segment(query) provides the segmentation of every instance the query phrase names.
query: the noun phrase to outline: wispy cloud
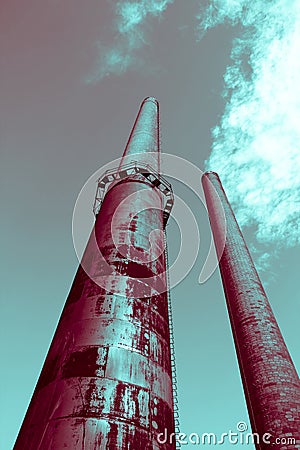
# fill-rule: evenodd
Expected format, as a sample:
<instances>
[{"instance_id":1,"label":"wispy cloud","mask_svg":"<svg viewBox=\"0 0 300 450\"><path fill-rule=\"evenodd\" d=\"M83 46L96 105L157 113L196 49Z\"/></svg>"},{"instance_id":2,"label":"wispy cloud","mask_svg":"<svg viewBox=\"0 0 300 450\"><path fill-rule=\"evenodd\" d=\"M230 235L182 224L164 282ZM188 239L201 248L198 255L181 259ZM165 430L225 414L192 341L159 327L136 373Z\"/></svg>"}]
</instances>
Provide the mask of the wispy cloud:
<instances>
[{"instance_id":1,"label":"wispy cloud","mask_svg":"<svg viewBox=\"0 0 300 450\"><path fill-rule=\"evenodd\" d=\"M268 269L269 260L267 252L258 251L259 244L272 245L273 253L284 247L290 247L300 243L300 129L299 125L300 107L300 4L298 0L278 0L263 2L259 0L214 0L199 14L200 30L206 30L221 23L242 24L241 36L234 41L231 57L232 63L225 73L225 95L227 102L224 113L219 125L213 131L213 148L206 167L219 172L230 200L236 212L241 227L252 227L256 230L258 262L261 269Z\"/></svg>"},{"instance_id":2,"label":"wispy cloud","mask_svg":"<svg viewBox=\"0 0 300 450\"><path fill-rule=\"evenodd\" d=\"M120 1L116 2L115 9L116 19L115 23L116 35L113 45L108 47L98 44L98 60L94 71L86 79L86 83L94 83L112 74L121 75L131 68L142 64L142 60L138 52L147 42L145 32L145 25L148 20L155 17L161 17L162 14L174 0L142 0L140 1Z\"/></svg>"}]
</instances>

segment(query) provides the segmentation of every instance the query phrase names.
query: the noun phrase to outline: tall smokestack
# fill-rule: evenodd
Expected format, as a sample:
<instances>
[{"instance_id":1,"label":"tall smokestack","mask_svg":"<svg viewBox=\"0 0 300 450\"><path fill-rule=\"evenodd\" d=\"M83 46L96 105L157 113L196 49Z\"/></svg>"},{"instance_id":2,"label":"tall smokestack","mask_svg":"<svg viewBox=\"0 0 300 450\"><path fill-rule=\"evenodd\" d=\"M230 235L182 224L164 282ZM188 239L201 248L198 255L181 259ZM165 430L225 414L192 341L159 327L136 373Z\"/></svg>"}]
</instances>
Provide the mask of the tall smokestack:
<instances>
[{"instance_id":1,"label":"tall smokestack","mask_svg":"<svg viewBox=\"0 0 300 450\"><path fill-rule=\"evenodd\" d=\"M25 418L15 445L15 450L81 450L85 449L134 450L141 449L170 450L175 448L175 444L159 443L157 437L159 433L174 434L174 419L171 358L166 271L166 256L164 248L164 228L172 201L171 187L157 172L159 168L159 122L158 101L148 97L142 104L123 156L130 156L115 171L106 172L99 181L95 207L96 221L63 311ZM154 152L149 158L144 155Z\"/></svg>"},{"instance_id":2,"label":"tall smokestack","mask_svg":"<svg viewBox=\"0 0 300 450\"><path fill-rule=\"evenodd\" d=\"M146 97L142 103L133 127L127 144L122 159L126 157L127 163L130 159L141 162L139 163L149 164L159 173L160 153L159 122L158 118L159 114L159 105L156 99L152 97Z\"/></svg>"},{"instance_id":3,"label":"tall smokestack","mask_svg":"<svg viewBox=\"0 0 300 450\"><path fill-rule=\"evenodd\" d=\"M300 448L300 384L298 376L264 290L241 232L217 174L213 172L206 172L202 179L212 231L219 260L219 265L235 344L244 390L253 433L258 433L260 442L256 444L256 449L291 449ZM221 237L226 229L225 249ZM224 212L226 221L226 227L224 227ZM294 438L296 443L289 439Z\"/></svg>"}]
</instances>

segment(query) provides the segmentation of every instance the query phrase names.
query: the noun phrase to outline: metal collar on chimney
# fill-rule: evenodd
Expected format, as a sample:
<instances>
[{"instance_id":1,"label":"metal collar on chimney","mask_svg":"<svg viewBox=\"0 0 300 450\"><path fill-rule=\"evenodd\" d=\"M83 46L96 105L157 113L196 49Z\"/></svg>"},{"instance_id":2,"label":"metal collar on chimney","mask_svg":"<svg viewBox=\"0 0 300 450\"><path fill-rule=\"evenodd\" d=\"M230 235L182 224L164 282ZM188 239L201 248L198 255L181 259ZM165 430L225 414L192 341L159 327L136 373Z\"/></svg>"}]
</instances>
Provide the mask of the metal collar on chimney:
<instances>
[{"instance_id":1,"label":"metal collar on chimney","mask_svg":"<svg viewBox=\"0 0 300 450\"><path fill-rule=\"evenodd\" d=\"M164 206L163 217L164 227L166 226L174 201L174 197L171 185L165 178L156 172L154 170L149 164L142 164L134 160L131 164L125 165L120 169L115 169L107 170L97 181L98 184L93 209L94 214L97 215L99 211L104 198L111 185L116 182L129 177L133 177L149 183L163 194L164 198Z\"/></svg>"}]
</instances>

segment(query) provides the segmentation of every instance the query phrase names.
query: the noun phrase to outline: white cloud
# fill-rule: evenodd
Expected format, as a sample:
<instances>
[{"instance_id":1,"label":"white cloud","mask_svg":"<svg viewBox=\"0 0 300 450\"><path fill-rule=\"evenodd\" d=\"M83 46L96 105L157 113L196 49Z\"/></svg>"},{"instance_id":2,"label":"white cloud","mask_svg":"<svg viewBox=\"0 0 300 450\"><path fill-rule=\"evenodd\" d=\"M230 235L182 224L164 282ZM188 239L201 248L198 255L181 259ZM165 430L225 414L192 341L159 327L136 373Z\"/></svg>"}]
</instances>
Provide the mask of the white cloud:
<instances>
[{"instance_id":1,"label":"white cloud","mask_svg":"<svg viewBox=\"0 0 300 450\"><path fill-rule=\"evenodd\" d=\"M228 68L224 77L227 102L221 122L213 131L213 149L206 166L219 173L229 198L236 212L237 218L242 227L255 226L258 243L272 246L274 250L295 245L300 243L300 131L299 123L300 109L300 3L296 0L276 0L272 2L263 2L259 0L244 1L214 0L202 13L200 20L201 27L205 29L227 21L234 24L240 22L244 27L240 38L235 40L232 51L232 64ZM262 254L259 258L262 270L268 268L267 254Z\"/></svg>"},{"instance_id":2,"label":"white cloud","mask_svg":"<svg viewBox=\"0 0 300 450\"><path fill-rule=\"evenodd\" d=\"M108 47L98 44L98 60L95 69L90 76L86 78L86 83L94 83L112 74L121 75L131 68L141 64L141 57L138 57L137 52L147 43L144 30L145 22L149 19L155 17L159 17L174 0L155 0L125 1L120 0L115 4L116 20L116 37L113 46Z\"/></svg>"}]
</instances>

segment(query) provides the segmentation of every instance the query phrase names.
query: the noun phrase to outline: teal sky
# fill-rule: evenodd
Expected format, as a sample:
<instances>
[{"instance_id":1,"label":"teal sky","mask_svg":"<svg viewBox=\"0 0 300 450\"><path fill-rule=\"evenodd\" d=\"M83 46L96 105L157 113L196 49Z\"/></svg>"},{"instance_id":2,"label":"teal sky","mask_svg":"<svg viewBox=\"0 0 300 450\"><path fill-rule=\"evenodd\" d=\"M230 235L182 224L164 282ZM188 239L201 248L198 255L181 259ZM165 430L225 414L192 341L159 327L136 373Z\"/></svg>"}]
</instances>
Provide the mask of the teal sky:
<instances>
[{"instance_id":1,"label":"teal sky","mask_svg":"<svg viewBox=\"0 0 300 450\"><path fill-rule=\"evenodd\" d=\"M141 101L148 95L158 98L161 108L161 138L162 151L183 157L203 170L208 159L210 167L219 171L260 269L270 301L296 366L300 369L298 272L299 248L299 171L294 149L299 151L295 124L292 119L300 106L300 92L297 83L298 61L291 67L278 97L273 94L278 91L277 78L285 66L283 58L287 43L292 41L293 23L289 23L291 33L283 43L268 34L272 58L269 67L265 52L258 44L265 35L265 22L252 28L252 12L241 17L230 9L230 0L224 2L231 14L219 10L214 23L201 23L200 7L209 4L199 0L175 1L141 1L142 7L152 6L137 25L121 20L124 11L113 1L30 0L24 4L19 0L12 0L0 6L1 101L0 123L2 222L1 342L2 363L1 378L0 449L11 450L28 405L78 264L72 242L71 221L76 198L87 179L104 164L121 156ZM181 430L185 433L225 432L236 429L237 422L244 421L249 425L220 279L218 271L203 285L198 285L198 277L209 246L211 235L204 208L188 188L174 182L174 190L194 212L201 234L201 248L195 265L190 273L172 292L175 332ZM174 258L178 246L179 232L171 220L168 230L170 259ZM270 11L275 33L282 32L278 10ZM211 134L213 129L221 123L223 132ZM269 80L274 92L263 90ZM225 86L233 94L224 98ZM261 54L266 62L261 71ZM241 60L245 77L240 76ZM139 21L138 9L133 17ZM235 47L234 62L230 55Z\"/></svg>"}]
</instances>

